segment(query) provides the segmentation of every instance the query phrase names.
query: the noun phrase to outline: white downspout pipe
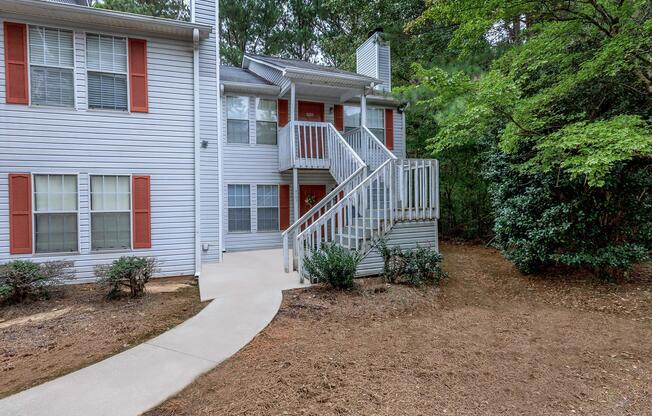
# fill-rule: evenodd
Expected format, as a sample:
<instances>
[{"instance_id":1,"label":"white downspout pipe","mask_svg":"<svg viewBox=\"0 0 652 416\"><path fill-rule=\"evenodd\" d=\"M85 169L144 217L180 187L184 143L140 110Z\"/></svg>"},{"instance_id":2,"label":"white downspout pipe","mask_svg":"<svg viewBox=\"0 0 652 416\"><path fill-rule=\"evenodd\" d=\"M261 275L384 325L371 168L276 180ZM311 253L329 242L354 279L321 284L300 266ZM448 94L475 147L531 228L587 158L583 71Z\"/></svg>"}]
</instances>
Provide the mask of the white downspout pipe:
<instances>
[{"instance_id":1,"label":"white downspout pipe","mask_svg":"<svg viewBox=\"0 0 652 416\"><path fill-rule=\"evenodd\" d=\"M220 65L221 61L219 44L220 40L219 8L219 1L215 0L215 29L216 71L216 87L217 95L216 99L217 107L217 134L218 168L218 208L219 206L218 218L219 262L223 262L223 254L225 250L224 240L223 207L224 207L223 200L223 183L224 172L223 165L222 114L222 105L221 101L222 91L220 83Z\"/></svg>"},{"instance_id":2,"label":"white downspout pipe","mask_svg":"<svg viewBox=\"0 0 652 416\"><path fill-rule=\"evenodd\" d=\"M199 80L199 29L193 29L193 73L194 123L194 201L195 205L194 210L195 267L195 276L199 279L201 272L201 187L200 178L201 172L200 168L201 156L200 115L200 104L199 93L200 89ZM194 1L191 2L192 17L192 21L195 22L195 12Z\"/></svg>"}]
</instances>

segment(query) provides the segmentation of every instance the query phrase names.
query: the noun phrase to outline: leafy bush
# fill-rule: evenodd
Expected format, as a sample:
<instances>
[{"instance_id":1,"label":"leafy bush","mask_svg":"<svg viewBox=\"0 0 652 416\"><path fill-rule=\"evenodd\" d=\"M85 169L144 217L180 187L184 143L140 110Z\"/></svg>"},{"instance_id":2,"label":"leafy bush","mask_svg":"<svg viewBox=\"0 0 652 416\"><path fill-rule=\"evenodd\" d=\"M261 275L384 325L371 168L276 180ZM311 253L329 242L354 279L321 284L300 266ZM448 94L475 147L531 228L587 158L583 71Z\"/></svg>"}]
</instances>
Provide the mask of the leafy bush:
<instances>
[{"instance_id":1,"label":"leafy bush","mask_svg":"<svg viewBox=\"0 0 652 416\"><path fill-rule=\"evenodd\" d=\"M416 249L403 249L399 246L389 248L383 239L377 241L375 245L383 258L384 262L384 276L387 282L392 283L397 283L418 286L425 284L438 284L446 275L441 268L442 255L433 247L425 247L417 245Z\"/></svg>"},{"instance_id":2,"label":"leafy bush","mask_svg":"<svg viewBox=\"0 0 652 416\"><path fill-rule=\"evenodd\" d=\"M49 295L48 289L52 286L60 284L62 280L72 277L73 273L71 270L73 263L68 261L57 261L42 263L39 264L31 261L21 260L17 260L0 266L0 298L3 303L15 303L24 301L30 299L47 298Z\"/></svg>"},{"instance_id":3,"label":"leafy bush","mask_svg":"<svg viewBox=\"0 0 652 416\"><path fill-rule=\"evenodd\" d=\"M304 266L311 279L320 282L324 282L335 288L342 289L348 289L354 286L354 278L357 267L361 260L361 257L358 252L350 251L345 248L333 243L324 245L321 249L313 251L310 255L305 257L304 262Z\"/></svg>"},{"instance_id":4,"label":"leafy bush","mask_svg":"<svg viewBox=\"0 0 652 416\"><path fill-rule=\"evenodd\" d=\"M114 299L122 296L122 288L129 288L131 298L137 298L142 297L145 293L145 286L149 280L156 271L156 259L143 257L131 256L123 256L109 265L98 265L95 269L95 274L98 278L98 284L108 288L107 298Z\"/></svg>"}]
</instances>

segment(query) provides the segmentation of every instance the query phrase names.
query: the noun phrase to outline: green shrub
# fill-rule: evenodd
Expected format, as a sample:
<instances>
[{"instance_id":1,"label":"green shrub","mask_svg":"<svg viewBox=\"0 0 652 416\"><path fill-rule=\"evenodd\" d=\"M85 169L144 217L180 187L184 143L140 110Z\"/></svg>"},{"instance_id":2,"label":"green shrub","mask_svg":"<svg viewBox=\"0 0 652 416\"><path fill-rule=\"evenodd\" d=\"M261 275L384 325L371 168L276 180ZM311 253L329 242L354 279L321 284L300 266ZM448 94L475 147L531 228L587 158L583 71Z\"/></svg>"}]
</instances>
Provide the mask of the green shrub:
<instances>
[{"instance_id":1,"label":"green shrub","mask_svg":"<svg viewBox=\"0 0 652 416\"><path fill-rule=\"evenodd\" d=\"M156 259L143 257L131 256L123 256L109 265L98 265L95 269L95 274L98 278L98 284L104 287L108 287L107 298L114 299L121 296L124 288L128 288L132 298L137 298L142 297L145 293L145 286L149 280L156 271Z\"/></svg>"},{"instance_id":2,"label":"green shrub","mask_svg":"<svg viewBox=\"0 0 652 416\"><path fill-rule=\"evenodd\" d=\"M322 246L319 250L312 251L311 255L304 257L304 266L307 273L313 281L324 282L335 288L342 289L348 289L354 286L354 278L357 267L361 260L361 257L358 252L350 251L345 248L333 243Z\"/></svg>"},{"instance_id":3,"label":"green shrub","mask_svg":"<svg viewBox=\"0 0 652 416\"><path fill-rule=\"evenodd\" d=\"M72 267L73 263L68 261L57 261L41 263L37 263L25 260L17 260L0 266L0 299L4 303L16 303L31 299L48 298L49 294L48 288L60 284L64 280L73 276Z\"/></svg>"},{"instance_id":4,"label":"green shrub","mask_svg":"<svg viewBox=\"0 0 652 416\"><path fill-rule=\"evenodd\" d=\"M376 241L375 246L379 251L384 261L384 274L385 280L389 283L395 283L419 286L425 284L438 284L440 280L446 276L441 267L442 255L433 247L429 246L425 247L417 245L416 249L403 249L399 246L389 248L383 239Z\"/></svg>"}]
</instances>

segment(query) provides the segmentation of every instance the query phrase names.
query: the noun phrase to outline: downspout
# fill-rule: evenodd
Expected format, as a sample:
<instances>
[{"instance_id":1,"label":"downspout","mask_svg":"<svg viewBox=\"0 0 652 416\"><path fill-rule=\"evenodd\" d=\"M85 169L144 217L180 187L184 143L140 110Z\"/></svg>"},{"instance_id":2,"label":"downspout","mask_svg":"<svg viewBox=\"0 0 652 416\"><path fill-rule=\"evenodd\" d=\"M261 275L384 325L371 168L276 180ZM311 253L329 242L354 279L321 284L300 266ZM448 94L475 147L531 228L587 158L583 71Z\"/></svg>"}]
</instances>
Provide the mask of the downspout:
<instances>
[{"instance_id":1,"label":"downspout","mask_svg":"<svg viewBox=\"0 0 652 416\"><path fill-rule=\"evenodd\" d=\"M201 195L200 197L201 187L200 178L201 172L200 168L201 156L200 117L200 107L199 92L200 88L199 81L199 29L193 29L193 86L194 108L194 176L195 228L194 236L195 240L195 277L200 278L201 270ZM191 5L192 9L192 21L194 22L195 18L194 11L194 0Z\"/></svg>"},{"instance_id":2,"label":"downspout","mask_svg":"<svg viewBox=\"0 0 652 416\"><path fill-rule=\"evenodd\" d=\"M218 204L219 210L218 215L219 227L218 225L219 255L219 261L222 262L225 249L224 240L223 225L223 167L222 136L221 101L222 91L220 83L220 49L219 45L220 39L219 8L219 1L215 1L215 28L216 32L215 37L216 63L216 85L217 122L217 138L218 160Z\"/></svg>"}]
</instances>

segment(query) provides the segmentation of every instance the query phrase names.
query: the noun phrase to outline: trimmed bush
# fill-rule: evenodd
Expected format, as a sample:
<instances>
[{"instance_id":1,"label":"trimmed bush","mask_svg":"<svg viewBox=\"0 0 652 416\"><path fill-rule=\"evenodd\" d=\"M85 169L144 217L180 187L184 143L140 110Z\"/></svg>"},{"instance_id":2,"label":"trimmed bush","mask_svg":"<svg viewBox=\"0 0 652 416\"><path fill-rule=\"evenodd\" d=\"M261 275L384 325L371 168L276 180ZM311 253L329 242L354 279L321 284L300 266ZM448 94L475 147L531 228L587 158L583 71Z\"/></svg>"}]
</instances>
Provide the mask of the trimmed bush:
<instances>
[{"instance_id":1,"label":"trimmed bush","mask_svg":"<svg viewBox=\"0 0 652 416\"><path fill-rule=\"evenodd\" d=\"M398 246L389 248L384 240L378 240L375 245L384 259L384 274L385 280L389 283L407 284L417 286L425 284L438 284L446 275L441 268L442 256L435 248L429 246L425 247L417 245L416 249L403 249Z\"/></svg>"},{"instance_id":2,"label":"trimmed bush","mask_svg":"<svg viewBox=\"0 0 652 416\"><path fill-rule=\"evenodd\" d=\"M156 259L152 258L132 256L123 256L109 265L98 265L95 269L95 274L98 279L98 284L108 288L107 298L112 299L119 298L123 293L123 288L129 289L131 298L139 298L145 295L145 286L149 280L156 271Z\"/></svg>"},{"instance_id":3,"label":"trimmed bush","mask_svg":"<svg viewBox=\"0 0 652 416\"><path fill-rule=\"evenodd\" d=\"M4 303L18 303L30 299L41 299L50 297L48 289L53 286L61 284L63 280L73 277L74 273L72 269L73 263L69 261L57 261L41 263L37 263L25 260L17 260L0 266L0 300Z\"/></svg>"},{"instance_id":4,"label":"trimmed bush","mask_svg":"<svg viewBox=\"0 0 652 416\"><path fill-rule=\"evenodd\" d=\"M334 288L341 289L351 289L354 285L354 276L361 258L358 252L350 251L343 247L333 243L324 245L321 249L313 251L310 256L304 257L304 266L310 278L319 282L324 282Z\"/></svg>"}]
</instances>

